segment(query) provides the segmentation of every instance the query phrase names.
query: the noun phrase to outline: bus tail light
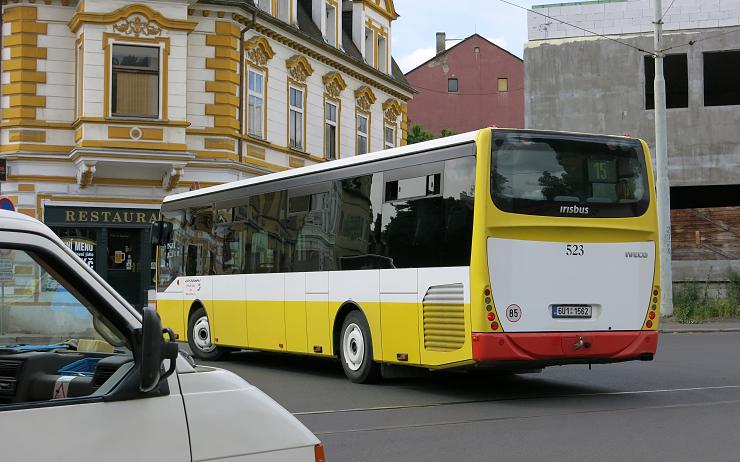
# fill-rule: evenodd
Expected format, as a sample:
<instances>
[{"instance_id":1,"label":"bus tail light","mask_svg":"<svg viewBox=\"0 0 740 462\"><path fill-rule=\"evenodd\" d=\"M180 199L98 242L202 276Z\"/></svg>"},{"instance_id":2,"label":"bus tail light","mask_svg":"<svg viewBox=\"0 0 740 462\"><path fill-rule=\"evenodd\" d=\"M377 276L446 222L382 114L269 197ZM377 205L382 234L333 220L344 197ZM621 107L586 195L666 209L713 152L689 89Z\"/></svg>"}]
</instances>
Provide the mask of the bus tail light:
<instances>
[{"instance_id":1,"label":"bus tail light","mask_svg":"<svg viewBox=\"0 0 740 462\"><path fill-rule=\"evenodd\" d=\"M645 320L643 329L647 329L649 330L654 328L657 321L656 317L657 317L658 310L660 303L660 286L654 286L652 290L649 304L647 314Z\"/></svg>"},{"instance_id":2,"label":"bus tail light","mask_svg":"<svg viewBox=\"0 0 740 462\"><path fill-rule=\"evenodd\" d=\"M483 304L482 304L485 308L485 315L487 320L490 324L489 325L490 329L495 332L503 332L503 330L498 322L496 322L497 316L494 303L492 299L492 292L490 286L485 286L483 292Z\"/></svg>"},{"instance_id":3,"label":"bus tail light","mask_svg":"<svg viewBox=\"0 0 740 462\"><path fill-rule=\"evenodd\" d=\"M323 446L322 444L317 444L314 446L314 450L315 462L326 462L326 459Z\"/></svg>"}]
</instances>

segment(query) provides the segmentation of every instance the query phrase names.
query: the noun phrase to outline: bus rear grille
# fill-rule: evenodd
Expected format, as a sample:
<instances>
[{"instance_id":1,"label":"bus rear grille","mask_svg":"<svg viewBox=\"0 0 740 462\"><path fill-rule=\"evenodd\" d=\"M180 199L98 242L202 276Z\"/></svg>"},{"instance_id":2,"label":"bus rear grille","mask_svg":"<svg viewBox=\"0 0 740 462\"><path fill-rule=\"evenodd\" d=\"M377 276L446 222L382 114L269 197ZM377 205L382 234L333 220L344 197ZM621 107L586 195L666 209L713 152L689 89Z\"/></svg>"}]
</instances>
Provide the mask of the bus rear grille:
<instances>
[{"instance_id":1,"label":"bus rear grille","mask_svg":"<svg viewBox=\"0 0 740 462\"><path fill-rule=\"evenodd\" d=\"M465 338L464 303L464 295L463 284L457 284L443 285L430 287L424 297L423 306L424 348L429 351L453 351L459 349L463 346Z\"/></svg>"}]
</instances>

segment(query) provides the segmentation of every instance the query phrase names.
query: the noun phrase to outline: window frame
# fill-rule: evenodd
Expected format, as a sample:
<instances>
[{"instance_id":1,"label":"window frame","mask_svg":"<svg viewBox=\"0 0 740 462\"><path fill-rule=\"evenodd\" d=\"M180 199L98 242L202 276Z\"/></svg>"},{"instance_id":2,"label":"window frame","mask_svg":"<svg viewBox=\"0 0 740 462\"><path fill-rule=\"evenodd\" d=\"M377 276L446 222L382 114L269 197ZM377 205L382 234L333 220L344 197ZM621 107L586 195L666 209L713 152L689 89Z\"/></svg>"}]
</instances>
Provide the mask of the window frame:
<instances>
[{"instance_id":1,"label":"window frame","mask_svg":"<svg viewBox=\"0 0 740 462\"><path fill-rule=\"evenodd\" d=\"M397 138L396 134L397 132L397 128L395 124L387 123L384 126L384 137L383 135L384 143L384 149L391 149L397 147ZM388 130L392 130L392 141L390 144L387 137L388 133Z\"/></svg>"},{"instance_id":2,"label":"window frame","mask_svg":"<svg viewBox=\"0 0 740 462\"><path fill-rule=\"evenodd\" d=\"M452 77L448 78L447 92L450 93L458 93L459 91L459 82L457 77ZM454 90L451 90L451 85L454 81Z\"/></svg>"},{"instance_id":3,"label":"window frame","mask_svg":"<svg viewBox=\"0 0 740 462\"><path fill-rule=\"evenodd\" d=\"M690 102L690 72L688 60L688 53L674 53L664 55L664 75L666 95L666 109L688 109ZM672 79L667 78L665 70L668 61L677 57L683 57L686 65L685 69L686 73L685 105L678 105L672 104L674 92L670 91L674 85L669 83ZM655 75L654 58L646 54L643 58L643 76L645 80L644 91L645 98L644 103L644 110L654 111L654 81ZM651 67L652 80L648 79L648 67ZM653 66L648 66L649 62Z\"/></svg>"},{"instance_id":4,"label":"window frame","mask_svg":"<svg viewBox=\"0 0 740 462\"><path fill-rule=\"evenodd\" d=\"M367 64L377 69L377 54L375 49L377 44L377 41L375 37L376 33L374 29L365 25L364 35L365 53L364 59ZM372 45L369 51L367 46L369 41ZM368 31L370 36L368 38Z\"/></svg>"},{"instance_id":5,"label":"window frame","mask_svg":"<svg viewBox=\"0 0 740 462\"><path fill-rule=\"evenodd\" d=\"M170 41L169 37L164 37L152 39L141 38L135 39L112 33L103 33L103 39L105 56L104 93L104 116L109 119L164 120L168 119L168 64ZM157 117L147 116L117 115L112 110L114 97L113 92L113 49L114 45L134 46L159 49L158 90L158 113Z\"/></svg>"},{"instance_id":6,"label":"window frame","mask_svg":"<svg viewBox=\"0 0 740 462\"><path fill-rule=\"evenodd\" d=\"M247 72L245 76L246 100L246 104L244 104L245 118L243 129L248 136L263 140L267 139L267 100L266 95L268 76L267 69L252 65L245 61L244 65ZM257 134L252 132L250 125L251 118L250 115L250 99L251 95L262 100L262 111L261 118L262 120L261 133ZM262 76L262 89L261 94L255 96L250 88L249 81L250 72Z\"/></svg>"},{"instance_id":7,"label":"window frame","mask_svg":"<svg viewBox=\"0 0 740 462\"><path fill-rule=\"evenodd\" d=\"M499 93L505 93L509 92L508 77L499 77L497 81L497 89Z\"/></svg>"},{"instance_id":8,"label":"window frame","mask_svg":"<svg viewBox=\"0 0 740 462\"><path fill-rule=\"evenodd\" d=\"M287 100L288 112L288 128L287 132L288 136L288 148L302 152L306 152L306 115L307 89L305 85L297 83L291 80L288 84ZM293 144L291 138L291 117L293 113L300 114L301 116L301 125L300 129L301 139L301 145ZM301 92L302 107L293 106L291 103L291 91L293 90ZM296 127L296 139L297 141L298 127Z\"/></svg>"},{"instance_id":9,"label":"window frame","mask_svg":"<svg viewBox=\"0 0 740 462\"><path fill-rule=\"evenodd\" d=\"M331 0L326 0L325 5L325 28L324 37L327 43L335 47L339 47L339 11L336 2L332 2ZM334 10L334 23L333 27L334 31L333 37L329 40L329 33L328 26L330 17L329 16L329 10L330 8Z\"/></svg>"},{"instance_id":10,"label":"window frame","mask_svg":"<svg viewBox=\"0 0 740 462\"><path fill-rule=\"evenodd\" d=\"M327 160L335 160L340 158L339 154L340 148L339 144L340 140L340 131L341 109L341 101L336 99L327 97L325 95L324 102L324 158ZM334 145L335 149L334 155L331 159L329 156L328 149L329 146L327 134L327 126L334 126L335 130L334 135L335 141ZM336 120L331 122L328 118L328 105L334 106L335 110Z\"/></svg>"},{"instance_id":11,"label":"window frame","mask_svg":"<svg viewBox=\"0 0 740 462\"><path fill-rule=\"evenodd\" d=\"M84 113L84 33L76 40L75 51L75 110L74 114L76 120L81 118Z\"/></svg>"},{"instance_id":12,"label":"window frame","mask_svg":"<svg viewBox=\"0 0 740 462\"><path fill-rule=\"evenodd\" d=\"M358 110L356 111L355 120L356 127L355 134L355 155L361 155L366 154L370 152L371 114L364 111ZM359 124L360 117L366 118L366 132L361 132L360 129L360 122ZM360 153L360 142L361 134L364 135L365 143L365 152Z\"/></svg>"},{"instance_id":13,"label":"window frame","mask_svg":"<svg viewBox=\"0 0 740 462\"><path fill-rule=\"evenodd\" d=\"M740 61L740 47L732 49L726 50L708 50L702 52L702 103L704 107L731 107L740 105L740 100L733 102L726 102L718 103L714 100L719 100L717 93L713 92L709 95L712 96L716 99L710 101L714 104L708 104L707 99L707 87L708 89L707 80L707 65L706 65L708 54L711 59L723 54L735 54ZM738 81L736 77L734 81ZM740 88L740 84L735 84L739 86Z\"/></svg>"},{"instance_id":14,"label":"window frame","mask_svg":"<svg viewBox=\"0 0 740 462\"><path fill-rule=\"evenodd\" d=\"M105 393L62 399L4 404L0 405L0 412L99 403L117 400L133 400L166 395L170 394L169 379L161 381L155 393L141 394L138 389L138 381L140 365L134 350L141 347L133 342L135 329L142 327L134 313L123 304L120 295L111 292L100 284L100 278L88 265L80 265L72 256L72 250L62 247L45 236L16 230L0 230L0 247L34 254L62 278L90 304L95 306L120 333L126 340L127 346L133 353L133 365L123 372L122 376L115 386ZM80 268L80 272L70 271L71 267Z\"/></svg>"}]
</instances>

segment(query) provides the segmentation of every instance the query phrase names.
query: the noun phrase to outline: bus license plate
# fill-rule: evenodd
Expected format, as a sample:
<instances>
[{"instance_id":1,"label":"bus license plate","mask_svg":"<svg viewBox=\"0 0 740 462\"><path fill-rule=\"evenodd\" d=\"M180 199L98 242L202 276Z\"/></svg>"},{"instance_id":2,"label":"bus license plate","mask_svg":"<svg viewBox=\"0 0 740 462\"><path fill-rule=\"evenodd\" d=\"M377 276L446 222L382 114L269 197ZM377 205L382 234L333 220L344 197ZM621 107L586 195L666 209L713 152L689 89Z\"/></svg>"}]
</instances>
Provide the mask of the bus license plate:
<instances>
[{"instance_id":1,"label":"bus license plate","mask_svg":"<svg viewBox=\"0 0 740 462\"><path fill-rule=\"evenodd\" d=\"M592 318L592 305L552 305L552 318Z\"/></svg>"}]
</instances>

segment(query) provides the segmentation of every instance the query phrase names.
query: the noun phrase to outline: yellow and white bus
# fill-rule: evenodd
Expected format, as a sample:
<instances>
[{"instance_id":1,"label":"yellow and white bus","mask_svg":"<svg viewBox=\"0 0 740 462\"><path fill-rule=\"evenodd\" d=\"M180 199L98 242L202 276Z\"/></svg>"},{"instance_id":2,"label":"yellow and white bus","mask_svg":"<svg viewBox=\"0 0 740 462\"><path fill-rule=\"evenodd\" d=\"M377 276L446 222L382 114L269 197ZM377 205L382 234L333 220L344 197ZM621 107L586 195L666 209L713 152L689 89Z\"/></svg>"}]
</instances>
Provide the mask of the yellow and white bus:
<instances>
[{"instance_id":1,"label":"yellow and white bus","mask_svg":"<svg viewBox=\"0 0 740 462\"><path fill-rule=\"evenodd\" d=\"M600 363L653 358L657 345L659 282L657 216L652 170L646 143L634 138L491 128L169 196L162 205L162 219L173 224L171 240L159 249L157 309L163 320L201 359L217 359L234 349L264 350L339 358L347 377L358 383L378 378L381 365L405 365L431 369L478 366L533 368L572 363Z\"/></svg>"}]
</instances>

